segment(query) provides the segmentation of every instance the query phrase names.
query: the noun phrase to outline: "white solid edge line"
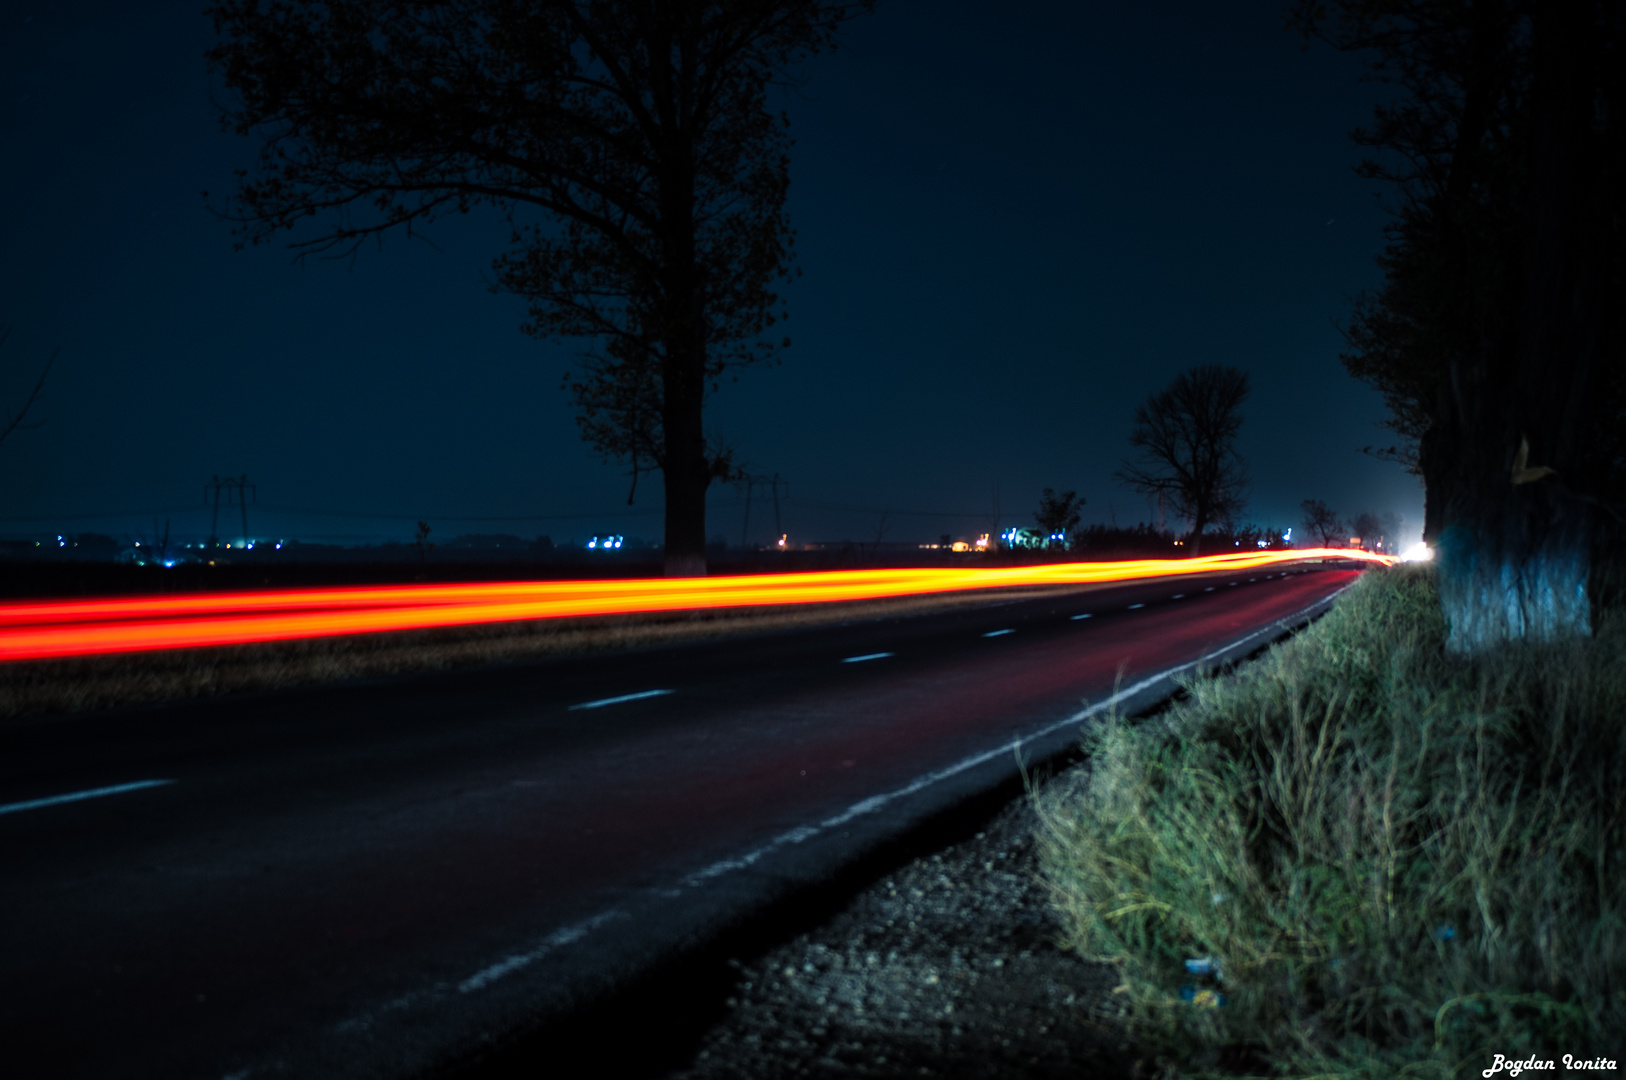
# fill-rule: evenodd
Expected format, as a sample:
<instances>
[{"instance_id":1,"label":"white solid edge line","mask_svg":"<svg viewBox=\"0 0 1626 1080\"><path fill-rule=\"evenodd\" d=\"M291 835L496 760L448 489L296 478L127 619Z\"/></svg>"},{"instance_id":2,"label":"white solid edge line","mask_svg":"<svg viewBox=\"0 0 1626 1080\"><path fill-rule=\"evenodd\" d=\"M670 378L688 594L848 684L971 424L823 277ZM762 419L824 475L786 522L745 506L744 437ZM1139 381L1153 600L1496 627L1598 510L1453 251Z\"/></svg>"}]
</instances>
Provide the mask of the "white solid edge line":
<instances>
[{"instance_id":1,"label":"white solid edge line","mask_svg":"<svg viewBox=\"0 0 1626 1080\"><path fill-rule=\"evenodd\" d=\"M628 916L624 911L613 909L598 914L573 925L560 929L549 935L534 949L508 957L479 971L457 985L458 992L466 994L477 990L542 958L554 950L579 940L606 922Z\"/></svg>"},{"instance_id":2,"label":"white solid edge line","mask_svg":"<svg viewBox=\"0 0 1626 1080\"><path fill-rule=\"evenodd\" d=\"M989 638L1010 634L1015 632L1014 629L1001 629L982 634L982 637Z\"/></svg>"},{"instance_id":3,"label":"white solid edge line","mask_svg":"<svg viewBox=\"0 0 1626 1080\"><path fill-rule=\"evenodd\" d=\"M24 811L54 805L90 799L172 784L177 782L171 779L157 779L140 781L15 803L0 805L0 814Z\"/></svg>"},{"instance_id":4,"label":"white solid edge line","mask_svg":"<svg viewBox=\"0 0 1626 1080\"><path fill-rule=\"evenodd\" d=\"M671 689L657 689L587 702L569 706L569 711L588 709L594 709L615 704L666 695L673 693Z\"/></svg>"},{"instance_id":5,"label":"white solid edge line","mask_svg":"<svg viewBox=\"0 0 1626 1080\"><path fill-rule=\"evenodd\" d=\"M1077 615L1071 617L1071 621L1076 621L1086 619L1092 617L1092 613L1085 613Z\"/></svg>"},{"instance_id":6,"label":"white solid edge line","mask_svg":"<svg viewBox=\"0 0 1626 1080\"><path fill-rule=\"evenodd\" d=\"M1277 620L1270 625L1196 659L1150 676L1100 702L1028 735L987 751L966 758L948 767L925 775L894 791L864 799L842 812L819 823L789 830L760 847L739 857L722 860L690 875L684 883L692 887L732 871L749 867L777 849L790 844L797 844L864 814L873 812L888 803L915 793L1001 755L1019 750L1024 744L1044 738L1065 727L1077 724L1133 696L1163 680L1205 663L1255 639L1271 634L1340 594L1343 588L1303 609Z\"/></svg>"},{"instance_id":7,"label":"white solid edge line","mask_svg":"<svg viewBox=\"0 0 1626 1080\"><path fill-rule=\"evenodd\" d=\"M718 861L686 877L683 884L691 889L736 870L748 868L780 848L805 841L982 764L1097 715L1163 680L1205 663L1255 639L1271 633L1341 594L1349 585L1307 607L1194 660L1159 672L1036 732L966 758L943 769L928 773L893 791L863 799L839 813L816 824L797 827L740 856ZM620 909L610 909L547 936L537 948L497 961L456 985L461 993L470 993L530 964L562 946L576 942L606 922L630 916ZM664 895L676 896L680 890L663 890Z\"/></svg>"},{"instance_id":8,"label":"white solid edge line","mask_svg":"<svg viewBox=\"0 0 1626 1080\"><path fill-rule=\"evenodd\" d=\"M867 654L846 658L841 661L843 663L854 663L891 657L895 654L891 652L876 652L878 653Z\"/></svg>"}]
</instances>

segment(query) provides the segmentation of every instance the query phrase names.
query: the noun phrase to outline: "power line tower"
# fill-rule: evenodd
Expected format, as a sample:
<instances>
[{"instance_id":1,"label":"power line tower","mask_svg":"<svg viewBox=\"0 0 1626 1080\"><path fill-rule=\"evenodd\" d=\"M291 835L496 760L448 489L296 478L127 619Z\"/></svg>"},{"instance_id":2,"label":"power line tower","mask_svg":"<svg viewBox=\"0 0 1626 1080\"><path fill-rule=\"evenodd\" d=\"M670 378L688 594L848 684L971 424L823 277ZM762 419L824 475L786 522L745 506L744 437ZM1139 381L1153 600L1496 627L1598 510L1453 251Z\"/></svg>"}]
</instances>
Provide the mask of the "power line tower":
<instances>
[{"instance_id":1,"label":"power line tower","mask_svg":"<svg viewBox=\"0 0 1626 1080\"><path fill-rule=\"evenodd\" d=\"M781 485L785 486L788 492L788 481L783 480L777 472L771 476L754 476L746 475L742 479L748 489L742 527L742 548L747 545L750 514L754 487L759 484L771 488L773 501L776 545L779 539L784 536L781 520L779 490Z\"/></svg>"},{"instance_id":2,"label":"power line tower","mask_svg":"<svg viewBox=\"0 0 1626 1080\"><path fill-rule=\"evenodd\" d=\"M246 548L249 537L246 512L247 503L251 493L257 504L257 485L249 483L245 474L237 478L213 476L204 488L205 504L209 505L212 492L213 508L210 537L208 542L211 547L219 545L218 532L218 520L222 491L226 494L228 507L235 500L241 509L242 539Z\"/></svg>"}]
</instances>

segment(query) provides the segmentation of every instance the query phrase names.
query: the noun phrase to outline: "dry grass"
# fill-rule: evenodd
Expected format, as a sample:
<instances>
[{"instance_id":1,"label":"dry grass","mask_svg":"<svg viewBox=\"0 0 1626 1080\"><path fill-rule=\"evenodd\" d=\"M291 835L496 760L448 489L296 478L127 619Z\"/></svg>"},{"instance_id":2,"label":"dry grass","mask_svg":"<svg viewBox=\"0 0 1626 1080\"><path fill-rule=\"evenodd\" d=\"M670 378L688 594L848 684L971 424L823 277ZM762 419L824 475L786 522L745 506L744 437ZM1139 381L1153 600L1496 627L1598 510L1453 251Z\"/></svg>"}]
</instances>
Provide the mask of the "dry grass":
<instances>
[{"instance_id":1,"label":"dry grass","mask_svg":"<svg viewBox=\"0 0 1626 1080\"><path fill-rule=\"evenodd\" d=\"M1094 738L1088 778L1040 794L1045 873L1069 924L1069 942L1078 952L1119 965L1137 1039L1166 1057L1167 1074L1345 1077L1467 1077L1507 1059L1619 1056L1626 1007L1626 620L1606 614L1593 640L1566 646L1510 648L1477 663L1443 656L1443 620L1426 570L1368 574L1322 621L1234 676L1196 681L1167 720L1136 726L1114 719ZM1218 975L1191 974L1187 960L1210 960Z\"/></svg>"},{"instance_id":2,"label":"dry grass","mask_svg":"<svg viewBox=\"0 0 1626 1080\"><path fill-rule=\"evenodd\" d=\"M1066 586L962 593L794 607L759 607L552 620L309 639L246 646L206 648L0 665L0 719L13 720L125 705L159 703L231 693L630 649L918 614L1090 591L1104 586Z\"/></svg>"}]
</instances>

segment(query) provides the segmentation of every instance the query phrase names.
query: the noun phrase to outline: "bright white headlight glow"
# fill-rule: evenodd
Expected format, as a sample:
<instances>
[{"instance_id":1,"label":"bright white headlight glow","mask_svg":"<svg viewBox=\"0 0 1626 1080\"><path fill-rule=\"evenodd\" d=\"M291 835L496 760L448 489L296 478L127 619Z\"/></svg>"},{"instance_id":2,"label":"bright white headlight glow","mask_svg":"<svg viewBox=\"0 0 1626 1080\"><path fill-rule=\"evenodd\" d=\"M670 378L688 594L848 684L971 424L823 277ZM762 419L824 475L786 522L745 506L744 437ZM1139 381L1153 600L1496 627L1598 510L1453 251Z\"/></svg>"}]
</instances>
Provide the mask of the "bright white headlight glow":
<instances>
[{"instance_id":1,"label":"bright white headlight glow","mask_svg":"<svg viewBox=\"0 0 1626 1080\"><path fill-rule=\"evenodd\" d=\"M1430 561L1433 557L1433 551L1421 541L1401 553L1401 561Z\"/></svg>"}]
</instances>

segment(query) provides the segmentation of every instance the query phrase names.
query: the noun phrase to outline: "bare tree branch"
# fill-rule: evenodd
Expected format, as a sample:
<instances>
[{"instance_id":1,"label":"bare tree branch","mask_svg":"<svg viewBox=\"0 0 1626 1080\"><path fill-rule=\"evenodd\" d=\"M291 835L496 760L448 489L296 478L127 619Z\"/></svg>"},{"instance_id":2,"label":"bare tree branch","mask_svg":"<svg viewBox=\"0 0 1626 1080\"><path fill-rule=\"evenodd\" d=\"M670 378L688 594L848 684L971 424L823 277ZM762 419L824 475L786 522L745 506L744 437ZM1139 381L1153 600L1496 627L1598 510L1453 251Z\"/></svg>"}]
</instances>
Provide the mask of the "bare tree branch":
<instances>
[{"instance_id":1,"label":"bare tree branch","mask_svg":"<svg viewBox=\"0 0 1626 1080\"><path fill-rule=\"evenodd\" d=\"M24 420L36 402L45 384L47 376L60 352L59 348L52 352L28 396L19 409L14 414L8 409L3 423L0 427L0 443L4 442L15 430L40 427L41 423L25 424ZM8 340L12 329L9 325L0 324L0 348Z\"/></svg>"}]
</instances>

